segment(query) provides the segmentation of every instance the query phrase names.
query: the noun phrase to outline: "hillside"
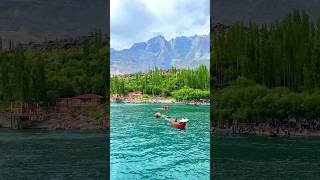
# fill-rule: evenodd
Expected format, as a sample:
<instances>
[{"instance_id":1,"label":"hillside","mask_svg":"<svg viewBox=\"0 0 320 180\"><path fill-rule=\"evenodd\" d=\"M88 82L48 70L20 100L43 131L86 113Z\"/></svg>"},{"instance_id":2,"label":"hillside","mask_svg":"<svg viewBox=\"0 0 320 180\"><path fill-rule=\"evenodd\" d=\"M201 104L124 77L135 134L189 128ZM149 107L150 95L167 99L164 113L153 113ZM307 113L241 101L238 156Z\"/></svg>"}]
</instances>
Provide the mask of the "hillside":
<instances>
[{"instance_id":1,"label":"hillside","mask_svg":"<svg viewBox=\"0 0 320 180\"><path fill-rule=\"evenodd\" d=\"M103 40L99 32L96 36L89 36L85 38L63 39L55 41L17 45L5 51L0 51L0 103L15 102L25 102L54 103L57 98L66 97L70 97L85 93L93 93L101 95L105 95L106 91L106 83L105 79L108 67L106 58L108 53L107 41Z\"/></svg>"},{"instance_id":2,"label":"hillside","mask_svg":"<svg viewBox=\"0 0 320 180\"><path fill-rule=\"evenodd\" d=\"M110 92L112 96L118 98L122 96L122 100L127 101L134 101L135 97L143 101L149 98L149 100L156 102L162 98L167 97L172 97L176 100L182 101L185 100L195 100L208 99L210 98L210 94L209 90L210 84L209 80L210 76L209 70L206 66L202 65L197 68L191 70L171 68L170 70L165 70L155 69L150 71L146 73L140 73L123 76L117 76L111 78L110 88ZM128 97L124 96L122 95L128 95ZM167 99L161 99L164 100L169 100ZM139 97L136 95L141 95ZM132 97L132 93L134 94Z\"/></svg>"}]
</instances>

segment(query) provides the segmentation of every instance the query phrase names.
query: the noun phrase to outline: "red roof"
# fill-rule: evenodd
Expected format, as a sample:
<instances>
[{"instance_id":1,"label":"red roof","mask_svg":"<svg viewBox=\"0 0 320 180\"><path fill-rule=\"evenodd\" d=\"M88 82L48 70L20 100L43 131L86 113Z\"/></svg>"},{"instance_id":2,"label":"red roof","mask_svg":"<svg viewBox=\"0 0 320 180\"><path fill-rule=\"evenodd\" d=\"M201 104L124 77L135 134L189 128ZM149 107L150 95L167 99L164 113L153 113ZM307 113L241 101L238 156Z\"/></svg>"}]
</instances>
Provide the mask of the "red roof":
<instances>
[{"instance_id":1,"label":"red roof","mask_svg":"<svg viewBox=\"0 0 320 180\"><path fill-rule=\"evenodd\" d=\"M84 94L82 95L76 96L71 99L101 99L104 97L94 94Z\"/></svg>"}]
</instances>

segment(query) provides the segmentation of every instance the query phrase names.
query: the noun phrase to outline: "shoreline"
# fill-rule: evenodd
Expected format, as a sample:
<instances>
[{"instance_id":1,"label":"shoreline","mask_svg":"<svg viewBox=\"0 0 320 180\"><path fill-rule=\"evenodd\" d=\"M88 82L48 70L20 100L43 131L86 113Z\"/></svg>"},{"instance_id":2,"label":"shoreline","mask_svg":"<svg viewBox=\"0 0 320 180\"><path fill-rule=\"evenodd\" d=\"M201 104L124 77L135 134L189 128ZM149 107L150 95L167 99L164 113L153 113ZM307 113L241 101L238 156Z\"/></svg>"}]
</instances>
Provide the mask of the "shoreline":
<instances>
[{"instance_id":1,"label":"shoreline","mask_svg":"<svg viewBox=\"0 0 320 180\"><path fill-rule=\"evenodd\" d=\"M21 128L16 127L12 128L9 114L8 110L0 113L0 130L35 130L60 131L58 130L65 131L78 131L105 130L109 128L109 124L107 121L109 118L108 113L106 114L104 113L105 109L104 105L96 107L84 108L76 108L71 111L67 109L63 109L59 110L54 106L49 106L41 107L41 114L43 114L44 118L40 120L31 120L25 119L21 121Z\"/></svg>"},{"instance_id":2,"label":"shoreline","mask_svg":"<svg viewBox=\"0 0 320 180\"><path fill-rule=\"evenodd\" d=\"M208 106L211 104L209 103L200 103L184 102L175 102L159 101L155 102L145 101L120 101L122 102L116 101L110 101L110 103L127 104L173 104L186 105L203 106Z\"/></svg>"},{"instance_id":3,"label":"shoreline","mask_svg":"<svg viewBox=\"0 0 320 180\"><path fill-rule=\"evenodd\" d=\"M106 133L110 130L106 128L104 129L56 129L40 128L29 128L19 129L15 129L4 127L6 128L1 127L3 128L0 128L0 133L5 132L11 132L9 131L15 132L22 131L24 132L29 131L33 131L50 132L58 132L56 131L65 132L101 132Z\"/></svg>"},{"instance_id":4,"label":"shoreline","mask_svg":"<svg viewBox=\"0 0 320 180\"><path fill-rule=\"evenodd\" d=\"M214 133L223 133L229 136L254 136L278 138L306 138L311 137L309 138L316 137L320 137L320 130L307 130L307 129L303 132L302 133L294 132L290 131L290 135L281 133L277 133L279 134L272 132L271 133L268 131L260 132L256 130L251 133L252 134L240 133L232 133L232 130L228 129L216 128L211 128L210 132L213 134Z\"/></svg>"},{"instance_id":5,"label":"shoreline","mask_svg":"<svg viewBox=\"0 0 320 180\"><path fill-rule=\"evenodd\" d=\"M158 97L160 96L144 98L143 97L140 93L140 95L132 95L120 96L116 96L114 95L110 97L110 103L130 103L134 104L141 103L163 104L176 104L195 105L210 105L210 101L208 100L189 100L179 101L171 97Z\"/></svg>"}]
</instances>

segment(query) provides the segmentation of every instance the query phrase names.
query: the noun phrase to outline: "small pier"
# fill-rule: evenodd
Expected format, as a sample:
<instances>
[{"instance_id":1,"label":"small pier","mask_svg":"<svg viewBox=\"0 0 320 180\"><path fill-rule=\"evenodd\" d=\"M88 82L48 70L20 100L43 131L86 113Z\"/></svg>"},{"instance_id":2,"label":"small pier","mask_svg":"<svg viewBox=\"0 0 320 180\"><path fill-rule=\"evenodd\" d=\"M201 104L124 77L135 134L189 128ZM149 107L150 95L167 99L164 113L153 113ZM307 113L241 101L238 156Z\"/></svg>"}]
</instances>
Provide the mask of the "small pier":
<instances>
[{"instance_id":1,"label":"small pier","mask_svg":"<svg viewBox=\"0 0 320 180\"><path fill-rule=\"evenodd\" d=\"M41 110L39 104L22 104L14 106L11 103L10 113L9 111L10 121L10 128L13 129L21 129L23 128L22 123L28 122L30 123L33 121L40 121L43 119L43 115L41 112Z\"/></svg>"}]
</instances>

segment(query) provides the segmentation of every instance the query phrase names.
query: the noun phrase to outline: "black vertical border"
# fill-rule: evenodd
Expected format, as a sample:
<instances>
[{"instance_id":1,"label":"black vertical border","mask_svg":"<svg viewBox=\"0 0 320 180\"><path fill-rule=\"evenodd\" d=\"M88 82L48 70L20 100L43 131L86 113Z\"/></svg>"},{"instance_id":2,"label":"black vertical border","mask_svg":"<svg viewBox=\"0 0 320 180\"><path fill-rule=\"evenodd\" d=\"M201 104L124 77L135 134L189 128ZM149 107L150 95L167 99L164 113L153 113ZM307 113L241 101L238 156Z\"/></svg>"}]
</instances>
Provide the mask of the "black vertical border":
<instances>
[{"instance_id":1,"label":"black vertical border","mask_svg":"<svg viewBox=\"0 0 320 180\"><path fill-rule=\"evenodd\" d=\"M106 10L107 16L106 28L107 26L106 43L106 48L107 54L105 58L106 62L105 80L106 94L106 175L107 179L110 179L110 1L112 0L105 0L108 1L107 4Z\"/></svg>"}]
</instances>

